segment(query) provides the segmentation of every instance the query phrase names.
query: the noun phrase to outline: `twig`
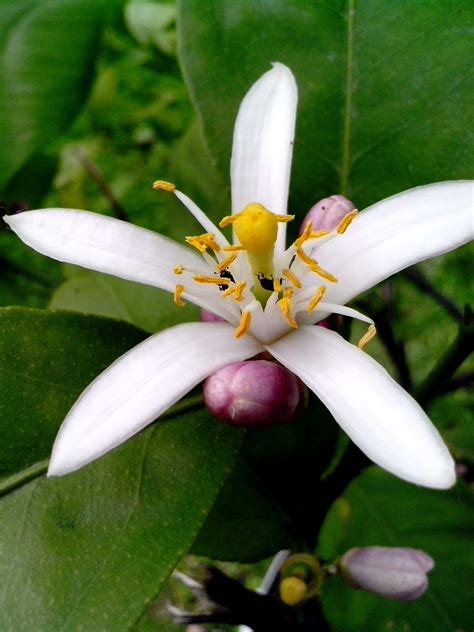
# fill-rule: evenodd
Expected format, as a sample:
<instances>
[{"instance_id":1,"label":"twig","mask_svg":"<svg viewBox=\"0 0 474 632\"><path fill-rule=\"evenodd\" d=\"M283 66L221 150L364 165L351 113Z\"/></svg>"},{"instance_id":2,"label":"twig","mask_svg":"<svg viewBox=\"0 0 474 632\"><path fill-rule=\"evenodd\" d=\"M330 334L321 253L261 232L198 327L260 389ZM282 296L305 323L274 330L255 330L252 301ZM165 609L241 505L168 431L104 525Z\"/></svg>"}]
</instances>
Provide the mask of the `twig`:
<instances>
[{"instance_id":1,"label":"twig","mask_svg":"<svg viewBox=\"0 0 474 632\"><path fill-rule=\"evenodd\" d=\"M463 318L462 310L456 305L454 301L443 294L434 286L431 283L419 269L415 267L411 267L400 273L407 279L445 308L445 309L457 322L462 322Z\"/></svg>"},{"instance_id":2,"label":"twig","mask_svg":"<svg viewBox=\"0 0 474 632\"><path fill-rule=\"evenodd\" d=\"M121 220L128 221L128 217L126 212L108 184L103 174L97 164L92 161L82 149L75 152L77 157L86 171L96 183L102 193L109 202L116 218Z\"/></svg>"},{"instance_id":3,"label":"twig","mask_svg":"<svg viewBox=\"0 0 474 632\"><path fill-rule=\"evenodd\" d=\"M472 310L466 306L463 322L460 324L458 334L453 342L424 381L416 391L416 398L422 405L443 394L443 389L458 368L471 353L474 345L474 321Z\"/></svg>"}]
</instances>

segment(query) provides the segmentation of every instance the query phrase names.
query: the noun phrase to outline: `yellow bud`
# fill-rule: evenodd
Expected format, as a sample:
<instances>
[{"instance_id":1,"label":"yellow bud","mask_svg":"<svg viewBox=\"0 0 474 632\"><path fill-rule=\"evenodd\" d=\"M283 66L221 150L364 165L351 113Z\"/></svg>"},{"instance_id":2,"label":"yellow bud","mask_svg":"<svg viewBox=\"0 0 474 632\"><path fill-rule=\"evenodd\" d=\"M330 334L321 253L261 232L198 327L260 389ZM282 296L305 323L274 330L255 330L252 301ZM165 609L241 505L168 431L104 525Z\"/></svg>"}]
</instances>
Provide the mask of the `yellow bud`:
<instances>
[{"instance_id":1,"label":"yellow bud","mask_svg":"<svg viewBox=\"0 0 474 632\"><path fill-rule=\"evenodd\" d=\"M253 203L246 206L233 223L234 230L242 246L250 253L257 255L261 255L268 252L273 252L273 248L276 240L278 227L277 217L262 205L257 203Z\"/></svg>"},{"instance_id":2,"label":"yellow bud","mask_svg":"<svg viewBox=\"0 0 474 632\"><path fill-rule=\"evenodd\" d=\"M281 580L279 588L280 596L281 600L287 605L294 606L298 604L304 600L307 589L307 585L301 578L294 576L290 576Z\"/></svg>"}]
</instances>

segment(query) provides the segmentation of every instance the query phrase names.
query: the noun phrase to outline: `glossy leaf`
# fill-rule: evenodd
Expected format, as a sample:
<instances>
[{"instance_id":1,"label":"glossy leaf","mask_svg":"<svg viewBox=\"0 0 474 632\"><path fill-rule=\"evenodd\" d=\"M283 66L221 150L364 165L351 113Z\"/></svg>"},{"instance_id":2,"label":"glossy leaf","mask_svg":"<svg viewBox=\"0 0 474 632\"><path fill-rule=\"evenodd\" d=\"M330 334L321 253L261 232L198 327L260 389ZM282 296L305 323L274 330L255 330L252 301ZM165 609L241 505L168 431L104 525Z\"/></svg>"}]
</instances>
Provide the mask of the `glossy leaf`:
<instances>
[{"instance_id":1,"label":"glossy leaf","mask_svg":"<svg viewBox=\"0 0 474 632\"><path fill-rule=\"evenodd\" d=\"M142 331L118 321L74 314L13 308L0 311L0 391L2 440L0 444L3 477L0 481L0 581L2 588L0 628L16 631L32 628L36 630L130 629L140 619L180 558L188 550L228 474L241 441L242 433L216 422L192 399L175 408L172 419L168 416L105 457L74 474L46 480L44 459L49 453L53 437L65 412L86 383L117 355L143 338Z\"/></svg>"},{"instance_id":2,"label":"glossy leaf","mask_svg":"<svg viewBox=\"0 0 474 632\"><path fill-rule=\"evenodd\" d=\"M409 485L376 468L371 468L349 486L342 497L336 501L327 517L320 535L319 552L324 559L331 560L353 547L373 545L420 548L435 559L435 568L429 575L429 588L426 594L418 600L409 604L389 600L349 588L337 578L330 578L323 584L323 602L327 616L335 631L354 632L363 629L379 632L389 629L398 632L406 630L428 630L436 632L470 629L471 623L469 591L460 588L472 584L473 555L467 544L467 538L474 525L474 517L468 489L461 482L450 492L438 492Z\"/></svg>"},{"instance_id":3,"label":"glossy leaf","mask_svg":"<svg viewBox=\"0 0 474 632\"><path fill-rule=\"evenodd\" d=\"M324 0L318 3L308 0L291 0L267 2L211 0L203 4L198 0L179 0L180 53L186 80L203 126L205 138L223 173L228 174L233 125L240 101L255 80L275 61L287 64L295 73L300 95L294 152L290 202L292 212L303 213L318 199L332 193L344 193L362 208L393 193L427 182L469 177L473 166L468 120L472 89L469 79L472 69L466 25L472 15L472 5L464 0L452 0L442 3L408 3L398 0L387 6L375 0Z\"/></svg>"},{"instance_id":4,"label":"glossy leaf","mask_svg":"<svg viewBox=\"0 0 474 632\"><path fill-rule=\"evenodd\" d=\"M0 187L1 189L35 151L52 140L56 135L70 124L83 105L93 73L93 67L100 36L109 15L120 7L120 3L101 0L48 0L41 2L33 0L23 0L13 3L3 0L0 4L0 61L2 69L0 80L0 137L3 147L9 149L0 153Z\"/></svg>"}]
</instances>

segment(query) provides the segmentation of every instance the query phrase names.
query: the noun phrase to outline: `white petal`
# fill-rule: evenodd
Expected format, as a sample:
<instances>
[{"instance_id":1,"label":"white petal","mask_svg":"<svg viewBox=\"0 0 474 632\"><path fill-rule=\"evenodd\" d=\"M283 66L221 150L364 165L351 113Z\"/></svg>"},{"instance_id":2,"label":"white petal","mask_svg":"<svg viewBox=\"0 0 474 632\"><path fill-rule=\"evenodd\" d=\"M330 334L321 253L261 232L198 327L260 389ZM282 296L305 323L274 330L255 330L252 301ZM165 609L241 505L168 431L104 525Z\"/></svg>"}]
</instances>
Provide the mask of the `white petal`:
<instances>
[{"instance_id":1,"label":"white petal","mask_svg":"<svg viewBox=\"0 0 474 632\"><path fill-rule=\"evenodd\" d=\"M455 483L454 463L438 432L419 405L393 380L383 368L368 355L346 341L336 333L321 327L313 326L302 328L266 347L269 352L304 381L319 397L354 443L377 464L407 481L433 488L448 488Z\"/></svg>"},{"instance_id":2,"label":"white petal","mask_svg":"<svg viewBox=\"0 0 474 632\"><path fill-rule=\"evenodd\" d=\"M208 233L213 233L217 238L219 245L229 245L228 240L220 230L207 216L188 196L178 190L174 190L174 194Z\"/></svg>"},{"instance_id":3,"label":"white petal","mask_svg":"<svg viewBox=\"0 0 474 632\"><path fill-rule=\"evenodd\" d=\"M232 362L243 360L260 352L263 347L249 335L237 340L232 327L225 323L186 323L166 330L152 336L122 356L100 375L80 396L63 423L55 442L49 468L49 475L61 475L75 470L98 458L145 427L212 372Z\"/></svg>"},{"instance_id":4,"label":"white petal","mask_svg":"<svg viewBox=\"0 0 474 632\"><path fill-rule=\"evenodd\" d=\"M474 210L473 201L474 183L470 181L454 181L428 185L412 189L378 202L357 216L344 234L318 248L313 254L320 264L338 278L338 283L329 287L325 299L335 303L344 303L398 271L423 260L449 251L472 239L474 234Z\"/></svg>"},{"instance_id":5,"label":"white petal","mask_svg":"<svg viewBox=\"0 0 474 632\"><path fill-rule=\"evenodd\" d=\"M202 259L183 246L152 231L116 219L85 211L54 208L24 212L3 218L26 244L43 254L62 262L70 263L125 279L173 291L177 278L173 271L173 267L179 264L186 266L202 266Z\"/></svg>"},{"instance_id":6,"label":"white petal","mask_svg":"<svg viewBox=\"0 0 474 632\"><path fill-rule=\"evenodd\" d=\"M251 88L242 102L238 114L234 131L231 166L232 213L240 212L247 204L255 202L261 204L276 214L285 214L287 210L289 182L292 156L297 100L297 86L293 75L287 67L279 63L274 63L272 69L264 74ZM280 224L276 250L282 252L285 246L286 224Z\"/></svg>"}]
</instances>

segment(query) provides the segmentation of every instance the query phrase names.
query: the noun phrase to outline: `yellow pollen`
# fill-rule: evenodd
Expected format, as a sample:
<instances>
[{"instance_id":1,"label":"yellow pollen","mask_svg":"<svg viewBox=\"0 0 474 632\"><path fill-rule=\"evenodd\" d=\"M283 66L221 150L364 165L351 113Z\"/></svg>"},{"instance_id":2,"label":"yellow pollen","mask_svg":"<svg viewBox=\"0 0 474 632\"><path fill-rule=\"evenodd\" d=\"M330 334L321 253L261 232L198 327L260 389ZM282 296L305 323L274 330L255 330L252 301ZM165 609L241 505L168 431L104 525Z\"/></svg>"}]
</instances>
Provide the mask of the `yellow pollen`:
<instances>
[{"instance_id":1,"label":"yellow pollen","mask_svg":"<svg viewBox=\"0 0 474 632\"><path fill-rule=\"evenodd\" d=\"M182 299L181 296L185 289L184 285L178 284L175 287L173 298L175 304L181 307L185 307L185 303Z\"/></svg>"},{"instance_id":2,"label":"yellow pollen","mask_svg":"<svg viewBox=\"0 0 474 632\"><path fill-rule=\"evenodd\" d=\"M320 286L313 296L308 304L307 309L308 314L311 314L320 302L322 299L326 291L326 287L324 286Z\"/></svg>"},{"instance_id":3,"label":"yellow pollen","mask_svg":"<svg viewBox=\"0 0 474 632\"><path fill-rule=\"evenodd\" d=\"M229 267L236 259L238 255L234 253L230 253L217 267L217 271L222 271Z\"/></svg>"},{"instance_id":4,"label":"yellow pollen","mask_svg":"<svg viewBox=\"0 0 474 632\"><path fill-rule=\"evenodd\" d=\"M211 233L207 233L197 236L191 236L185 237L185 241L194 247L202 253L206 252L208 248L216 252L220 252L220 247L215 240L215 235Z\"/></svg>"},{"instance_id":5,"label":"yellow pollen","mask_svg":"<svg viewBox=\"0 0 474 632\"><path fill-rule=\"evenodd\" d=\"M240 245L230 245L228 246L222 247L222 250L226 252L242 251L246 250Z\"/></svg>"},{"instance_id":6,"label":"yellow pollen","mask_svg":"<svg viewBox=\"0 0 474 632\"><path fill-rule=\"evenodd\" d=\"M274 278L273 281L273 290L279 293L281 290L282 289L280 281L278 278Z\"/></svg>"},{"instance_id":7,"label":"yellow pollen","mask_svg":"<svg viewBox=\"0 0 474 632\"><path fill-rule=\"evenodd\" d=\"M243 336L248 332L251 322L251 313L248 311L243 311L241 317L239 324L235 331L235 338L239 338Z\"/></svg>"},{"instance_id":8,"label":"yellow pollen","mask_svg":"<svg viewBox=\"0 0 474 632\"><path fill-rule=\"evenodd\" d=\"M337 282L337 278L335 277L327 271L320 267L318 263L308 255L304 252L302 248L297 248L296 253L299 258L311 269L311 271L330 282L335 283Z\"/></svg>"},{"instance_id":9,"label":"yellow pollen","mask_svg":"<svg viewBox=\"0 0 474 632\"><path fill-rule=\"evenodd\" d=\"M317 239L325 236L329 234L331 232L326 230L321 230L319 231L311 232L309 239Z\"/></svg>"},{"instance_id":10,"label":"yellow pollen","mask_svg":"<svg viewBox=\"0 0 474 632\"><path fill-rule=\"evenodd\" d=\"M355 208L354 210L345 215L341 221L340 222L336 229L337 233L342 234L346 231L348 227L351 223L357 214L358 212Z\"/></svg>"},{"instance_id":11,"label":"yellow pollen","mask_svg":"<svg viewBox=\"0 0 474 632\"><path fill-rule=\"evenodd\" d=\"M268 210L261 204L254 203L246 206L244 210L238 215L234 222L234 230L242 246L250 253L258 256L273 252L273 248L277 237L278 225L277 216Z\"/></svg>"},{"instance_id":12,"label":"yellow pollen","mask_svg":"<svg viewBox=\"0 0 474 632\"><path fill-rule=\"evenodd\" d=\"M297 330L298 326L296 321L291 314L291 296L285 292L286 295L281 299L277 303L281 310L289 325ZM285 289L290 289L289 287Z\"/></svg>"},{"instance_id":13,"label":"yellow pollen","mask_svg":"<svg viewBox=\"0 0 474 632\"><path fill-rule=\"evenodd\" d=\"M220 228L224 228L236 221L242 214L243 213L238 213L230 216L226 216L219 222L219 226Z\"/></svg>"},{"instance_id":14,"label":"yellow pollen","mask_svg":"<svg viewBox=\"0 0 474 632\"><path fill-rule=\"evenodd\" d=\"M295 606L303 601L308 587L302 578L294 576L290 576L281 580L279 587L280 598L283 603L289 606Z\"/></svg>"},{"instance_id":15,"label":"yellow pollen","mask_svg":"<svg viewBox=\"0 0 474 632\"><path fill-rule=\"evenodd\" d=\"M169 192L174 192L176 188L174 184L166 181L158 180L153 183L153 189L158 190L163 190Z\"/></svg>"},{"instance_id":16,"label":"yellow pollen","mask_svg":"<svg viewBox=\"0 0 474 632\"><path fill-rule=\"evenodd\" d=\"M363 350L368 343L374 338L377 332L376 333L376 328L374 324L371 324L368 328L367 332L362 336L358 343L358 345L359 349Z\"/></svg>"},{"instance_id":17,"label":"yellow pollen","mask_svg":"<svg viewBox=\"0 0 474 632\"><path fill-rule=\"evenodd\" d=\"M185 270L184 266L180 265L178 265L173 268L173 272L178 275L179 275L183 274Z\"/></svg>"},{"instance_id":18,"label":"yellow pollen","mask_svg":"<svg viewBox=\"0 0 474 632\"><path fill-rule=\"evenodd\" d=\"M312 231L312 222L308 221L306 224L304 229L301 235L295 240L294 245L298 249L309 237Z\"/></svg>"},{"instance_id":19,"label":"yellow pollen","mask_svg":"<svg viewBox=\"0 0 474 632\"><path fill-rule=\"evenodd\" d=\"M290 281L295 287L299 288L303 287L300 281L296 275L290 270L286 269L282 271L282 275Z\"/></svg>"},{"instance_id":20,"label":"yellow pollen","mask_svg":"<svg viewBox=\"0 0 474 632\"><path fill-rule=\"evenodd\" d=\"M283 291L284 297L290 299L293 297L293 289L289 287L287 287L283 289Z\"/></svg>"},{"instance_id":21,"label":"yellow pollen","mask_svg":"<svg viewBox=\"0 0 474 632\"><path fill-rule=\"evenodd\" d=\"M281 215L275 214L275 216L277 220L277 222L283 223L287 223L295 219L295 215Z\"/></svg>"},{"instance_id":22,"label":"yellow pollen","mask_svg":"<svg viewBox=\"0 0 474 632\"><path fill-rule=\"evenodd\" d=\"M240 282L236 284L229 287L223 292L222 296L225 298L233 294L235 295L233 299L237 302L243 301L243 292L245 289L247 284L244 282Z\"/></svg>"},{"instance_id":23,"label":"yellow pollen","mask_svg":"<svg viewBox=\"0 0 474 632\"><path fill-rule=\"evenodd\" d=\"M193 277L194 281L201 284L210 284L227 286L230 284L230 280L225 278L217 277L213 277L202 275L197 275Z\"/></svg>"}]
</instances>

